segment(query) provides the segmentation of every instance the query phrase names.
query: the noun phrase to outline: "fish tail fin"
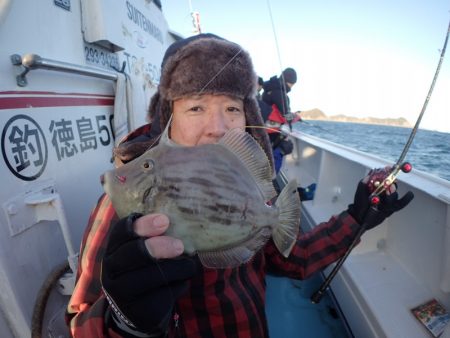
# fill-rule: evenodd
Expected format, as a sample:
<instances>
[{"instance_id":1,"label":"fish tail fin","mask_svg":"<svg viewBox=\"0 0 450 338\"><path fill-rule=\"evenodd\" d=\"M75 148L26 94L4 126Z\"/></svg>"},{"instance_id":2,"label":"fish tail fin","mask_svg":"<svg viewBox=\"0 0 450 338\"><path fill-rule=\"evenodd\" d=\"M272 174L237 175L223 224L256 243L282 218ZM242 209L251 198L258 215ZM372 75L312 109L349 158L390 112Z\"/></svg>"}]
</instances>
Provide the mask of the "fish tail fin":
<instances>
[{"instance_id":1,"label":"fish tail fin","mask_svg":"<svg viewBox=\"0 0 450 338\"><path fill-rule=\"evenodd\" d=\"M272 234L274 242L279 251L287 258L296 242L299 230L300 216L300 207L301 205L297 189L297 184L296 180L292 180L284 187L275 203L275 205L280 211L278 222L278 226L275 227Z\"/></svg>"}]
</instances>

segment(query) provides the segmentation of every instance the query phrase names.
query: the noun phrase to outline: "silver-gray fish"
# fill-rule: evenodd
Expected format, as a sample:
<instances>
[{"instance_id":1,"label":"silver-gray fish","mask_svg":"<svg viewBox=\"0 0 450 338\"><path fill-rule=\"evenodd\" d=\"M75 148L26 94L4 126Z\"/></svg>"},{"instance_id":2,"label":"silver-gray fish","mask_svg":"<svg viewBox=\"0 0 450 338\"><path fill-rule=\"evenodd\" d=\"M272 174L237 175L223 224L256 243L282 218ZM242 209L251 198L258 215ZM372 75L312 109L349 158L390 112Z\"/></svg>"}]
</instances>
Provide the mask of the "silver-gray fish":
<instances>
[{"instance_id":1,"label":"silver-gray fish","mask_svg":"<svg viewBox=\"0 0 450 338\"><path fill-rule=\"evenodd\" d=\"M138 158L114 170L106 172L104 176L104 189L110 198L119 217L125 217L133 212L145 214L152 213L163 213L170 218L170 226L165 234L182 240L187 254L197 254L204 266L214 268L236 267L249 261L258 250L262 248L271 236L280 252L287 258L295 243L299 229L300 215L300 203L295 180L288 183L272 206L266 203L276 195L273 186L271 176L271 166L264 151L251 135L239 129L230 129L218 143L191 147L179 146L169 139L166 127L158 145L148 150Z\"/></svg>"}]
</instances>

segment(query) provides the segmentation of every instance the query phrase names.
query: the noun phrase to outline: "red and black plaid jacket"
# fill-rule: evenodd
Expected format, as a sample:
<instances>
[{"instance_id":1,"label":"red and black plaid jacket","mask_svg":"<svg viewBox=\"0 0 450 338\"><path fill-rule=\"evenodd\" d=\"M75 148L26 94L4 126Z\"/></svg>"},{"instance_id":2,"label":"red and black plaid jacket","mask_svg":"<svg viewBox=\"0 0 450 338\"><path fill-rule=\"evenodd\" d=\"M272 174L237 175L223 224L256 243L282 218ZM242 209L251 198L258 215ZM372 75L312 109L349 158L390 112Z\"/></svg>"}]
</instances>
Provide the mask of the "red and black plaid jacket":
<instances>
[{"instance_id":1,"label":"red and black plaid jacket","mask_svg":"<svg viewBox=\"0 0 450 338\"><path fill-rule=\"evenodd\" d=\"M176 310L179 316L177 329L172 319L169 336L174 337L268 337L268 331L265 312L265 276L267 272L272 272L296 279L304 279L325 267L342 256L351 242L359 226L346 211L332 218L328 222L320 224L310 232L299 235L297 242L288 259L282 257L271 240L248 264L232 269L204 269L203 273L191 279L189 292L177 301ZM117 333L105 327L104 316L108 304L101 290L100 277L100 267L105 248L105 239L111 225L118 220L109 198L103 195L92 213L81 245L77 281L74 292L68 305L67 316L73 337L91 338L98 337L120 337Z\"/></svg>"},{"instance_id":2,"label":"red and black plaid jacket","mask_svg":"<svg viewBox=\"0 0 450 338\"><path fill-rule=\"evenodd\" d=\"M173 322L170 335L184 337L268 337L268 332L265 313L265 274L270 271L293 278L303 279L320 270L340 257L345 251L359 226L348 213L344 212L338 216L331 218L329 222L321 224L308 233L299 235L297 243L288 259L281 256L271 240L254 258L251 262L234 269L205 269L203 274L193 279L188 293L178 301L176 308L179 315L178 328L175 332ZM100 265L105 249L105 241L110 225L118 219L108 198L103 196L91 216L81 247L77 283L68 307L68 316L71 321L71 332L74 337L92 338L97 337L118 337L118 335L104 326L104 312L108 305L101 290L100 279Z\"/></svg>"}]
</instances>

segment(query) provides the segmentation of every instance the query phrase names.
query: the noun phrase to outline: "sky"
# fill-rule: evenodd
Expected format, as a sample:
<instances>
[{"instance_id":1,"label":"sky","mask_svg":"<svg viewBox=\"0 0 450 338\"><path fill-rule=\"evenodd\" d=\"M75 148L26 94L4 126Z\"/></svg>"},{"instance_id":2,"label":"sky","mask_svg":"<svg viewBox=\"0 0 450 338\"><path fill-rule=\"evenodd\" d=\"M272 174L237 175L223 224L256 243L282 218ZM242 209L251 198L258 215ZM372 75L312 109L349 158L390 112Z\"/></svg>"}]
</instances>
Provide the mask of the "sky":
<instances>
[{"instance_id":1,"label":"sky","mask_svg":"<svg viewBox=\"0 0 450 338\"><path fill-rule=\"evenodd\" d=\"M290 93L292 111L318 108L328 115L342 114L355 117L404 118L414 125L422 109L439 62L450 19L450 0L382 0L374 1L352 0L232 0L224 1L202 0L162 0L163 11L171 30L185 37L195 34L190 13L194 11L199 13L202 32L216 34L239 44L250 53L257 74L267 80L289 66L297 70L299 80ZM450 132L450 41L439 75L419 128Z\"/></svg>"}]
</instances>

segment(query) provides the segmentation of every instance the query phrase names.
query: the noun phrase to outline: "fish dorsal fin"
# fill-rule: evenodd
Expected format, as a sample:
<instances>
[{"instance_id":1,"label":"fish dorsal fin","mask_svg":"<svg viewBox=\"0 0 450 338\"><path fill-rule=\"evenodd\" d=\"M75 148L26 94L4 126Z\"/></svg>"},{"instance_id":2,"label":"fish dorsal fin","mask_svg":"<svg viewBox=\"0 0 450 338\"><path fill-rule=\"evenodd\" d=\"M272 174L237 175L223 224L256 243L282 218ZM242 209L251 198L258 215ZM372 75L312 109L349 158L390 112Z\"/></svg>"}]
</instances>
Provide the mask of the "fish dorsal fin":
<instances>
[{"instance_id":1,"label":"fish dorsal fin","mask_svg":"<svg viewBox=\"0 0 450 338\"><path fill-rule=\"evenodd\" d=\"M297 189L297 184L296 179L292 180L284 187L274 205L279 209L278 226L273 229L273 234L272 234L275 245L282 254L287 258L295 245L300 228L299 224L300 222L301 203Z\"/></svg>"},{"instance_id":2,"label":"fish dorsal fin","mask_svg":"<svg viewBox=\"0 0 450 338\"><path fill-rule=\"evenodd\" d=\"M235 268L250 261L257 251L261 249L271 236L271 229L267 227L258 230L258 232L254 233L240 244L231 248L219 250L198 252L199 259L204 267L211 268L221 269L228 268Z\"/></svg>"},{"instance_id":3,"label":"fish dorsal fin","mask_svg":"<svg viewBox=\"0 0 450 338\"><path fill-rule=\"evenodd\" d=\"M270 163L266 153L253 137L248 133L237 128L235 128L230 130L217 142L228 149L237 156L250 172L254 178L258 186L264 195L266 202L276 195L272 182L272 172Z\"/></svg>"}]
</instances>

